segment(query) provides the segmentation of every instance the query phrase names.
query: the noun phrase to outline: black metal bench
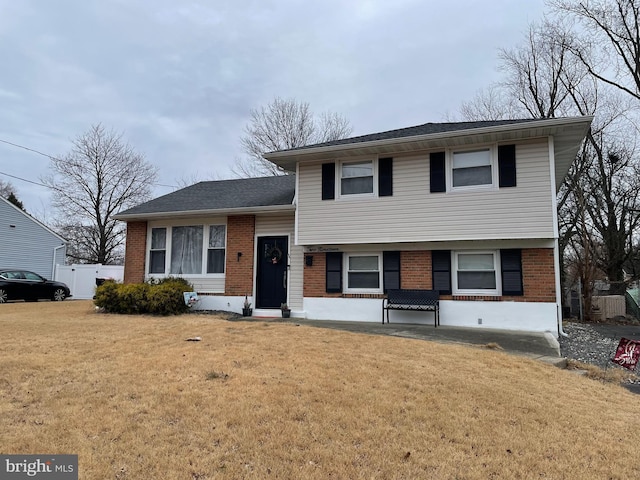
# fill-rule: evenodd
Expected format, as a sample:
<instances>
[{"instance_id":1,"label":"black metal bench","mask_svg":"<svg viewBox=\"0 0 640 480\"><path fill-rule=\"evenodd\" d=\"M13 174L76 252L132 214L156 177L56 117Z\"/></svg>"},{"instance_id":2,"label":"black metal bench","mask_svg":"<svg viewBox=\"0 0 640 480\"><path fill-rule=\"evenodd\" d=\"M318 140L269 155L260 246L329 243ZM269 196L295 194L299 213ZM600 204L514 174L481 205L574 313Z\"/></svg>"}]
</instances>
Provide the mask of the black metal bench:
<instances>
[{"instance_id":1,"label":"black metal bench","mask_svg":"<svg viewBox=\"0 0 640 480\"><path fill-rule=\"evenodd\" d=\"M387 323L389 323L389 310L433 311L435 316L434 323L434 327L439 326L439 291L433 290L401 289L388 290L387 297L383 299L382 308L382 323L385 324L384 313L386 309L387 315Z\"/></svg>"}]
</instances>

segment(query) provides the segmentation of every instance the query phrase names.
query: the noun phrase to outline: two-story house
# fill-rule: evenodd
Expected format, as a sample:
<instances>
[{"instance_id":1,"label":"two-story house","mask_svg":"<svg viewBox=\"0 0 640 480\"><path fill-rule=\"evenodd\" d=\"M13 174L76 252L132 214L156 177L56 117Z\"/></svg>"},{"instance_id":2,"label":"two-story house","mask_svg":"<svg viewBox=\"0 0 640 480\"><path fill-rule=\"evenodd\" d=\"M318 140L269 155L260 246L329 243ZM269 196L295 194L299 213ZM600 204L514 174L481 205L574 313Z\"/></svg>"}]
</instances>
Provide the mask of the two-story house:
<instances>
[{"instance_id":1,"label":"two-story house","mask_svg":"<svg viewBox=\"0 0 640 480\"><path fill-rule=\"evenodd\" d=\"M560 316L560 283L556 194L591 124L591 117L536 120L516 120L428 124L266 154L266 158L292 174L287 176L197 183L118 214L127 224L125 282L138 282L154 276L181 275L193 283L201 298L200 309L241 311L245 296L255 305L254 315L279 315L280 303L288 303L293 315L312 319L379 321L385 289L398 288L439 289L441 325L557 332ZM391 322L433 323L432 313L393 311Z\"/></svg>"}]
</instances>

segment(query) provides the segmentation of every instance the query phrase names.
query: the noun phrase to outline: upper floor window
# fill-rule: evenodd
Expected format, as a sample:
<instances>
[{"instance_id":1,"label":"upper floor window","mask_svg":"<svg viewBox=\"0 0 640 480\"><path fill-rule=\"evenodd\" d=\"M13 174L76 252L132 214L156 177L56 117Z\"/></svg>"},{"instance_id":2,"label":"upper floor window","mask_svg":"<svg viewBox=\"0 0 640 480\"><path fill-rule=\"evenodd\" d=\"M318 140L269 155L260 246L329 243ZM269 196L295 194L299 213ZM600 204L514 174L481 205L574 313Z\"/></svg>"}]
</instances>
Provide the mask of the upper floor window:
<instances>
[{"instance_id":1,"label":"upper floor window","mask_svg":"<svg viewBox=\"0 0 640 480\"><path fill-rule=\"evenodd\" d=\"M467 151L453 151L451 158L451 186L453 189L462 187L491 186L493 183L492 150L488 148L484 149Z\"/></svg>"},{"instance_id":2,"label":"upper floor window","mask_svg":"<svg viewBox=\"0 0 640 480\"><path fill-rule=\"evenodd\" d=\"M369 161L347 162L342 162L340 173L340 195L370 194L374 194L374 161Z\"/></svg>"}]
</instances>

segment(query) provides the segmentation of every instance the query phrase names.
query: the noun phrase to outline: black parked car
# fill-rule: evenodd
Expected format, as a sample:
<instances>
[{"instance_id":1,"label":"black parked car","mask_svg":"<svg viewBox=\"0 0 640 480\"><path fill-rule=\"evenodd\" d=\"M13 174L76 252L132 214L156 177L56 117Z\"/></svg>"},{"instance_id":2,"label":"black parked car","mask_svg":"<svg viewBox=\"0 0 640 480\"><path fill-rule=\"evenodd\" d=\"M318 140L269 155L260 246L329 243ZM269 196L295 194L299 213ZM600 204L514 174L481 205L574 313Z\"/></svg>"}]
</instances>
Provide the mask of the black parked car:
<instances>
[{"instance_id":1,"label":"black parked car","mask_svg":"<svg viewBox=\"0 0 640 480\"><path fill-rule=\"evenodd\" d=\"M11 269L0 269L0 303L4 303L10 300L17 300L36 301L39 299L50 299L54 301L62 301L66 298L71 296L70 291L67 285L61 282L47 280L43 277L33 272L23 270Z\"/></svg>"}]
</instances>

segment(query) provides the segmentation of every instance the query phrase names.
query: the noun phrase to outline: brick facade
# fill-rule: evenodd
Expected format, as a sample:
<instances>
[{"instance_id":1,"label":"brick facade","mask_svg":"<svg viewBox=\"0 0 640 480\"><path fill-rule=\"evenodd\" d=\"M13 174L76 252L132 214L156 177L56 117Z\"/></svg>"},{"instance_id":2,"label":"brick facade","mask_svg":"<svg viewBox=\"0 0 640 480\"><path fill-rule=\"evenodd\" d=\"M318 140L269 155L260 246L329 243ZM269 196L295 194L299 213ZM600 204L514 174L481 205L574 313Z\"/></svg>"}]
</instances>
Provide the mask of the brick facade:
<instances>
[{"instance_id":1,"label":"brick facade","mask_svg":"<svg viewBox=\"0 0 640 480\"><path fill-rule=\"evenodd\" d=\"M539 248L539 249L522 249L522 263L524 290L524 296L462 296L442 295L440 299L447 300L486 301L548 302L556 303L554 257L553 249ZM432 268L431 251L401 251L401 287L408 289L432 289ZM325 289L326 281L325 275L326 261L326 253L312 253L313 265L304 267L303 297L349 298L383 298L382 294L352 294L326 293Z\"/></svg>"},{"instance_id":2,"label":"brick facade","mask_svg":"<svg viewBox=\"0 0 640 480\"><path fill-rule=\"evenodd\" d=\"M143 221L133 221L127 223L127 228L125 254L124 283L140 283L144 281L145 273L146 250L147 244L147 222Z\"/></svg>"},{"instance_id":3,"label":"brick facade","mask_svg":"<svg viewBox=\"0 0 640 480\"><path fill-rule=\"evenodd\" d=\"M226 262L225 295L236 296L253 295L253 280L255 225L255 215L244 215L242 216L229 216L227 220L227 239ZM238 253L243 253L239 258Z\"/></svg>"},{"instance_id":4,"label":"brick facade","mask_svg":"<svg viewBox=\"0 0 640 480\"><path fill-rule=\"evenodd\" d=\"M401 251L401 269L400 274L401 284L401 288L408 289L426 289L428 290L432 288L432 266L431 251Z\"/></svg>"}]
</instances>

